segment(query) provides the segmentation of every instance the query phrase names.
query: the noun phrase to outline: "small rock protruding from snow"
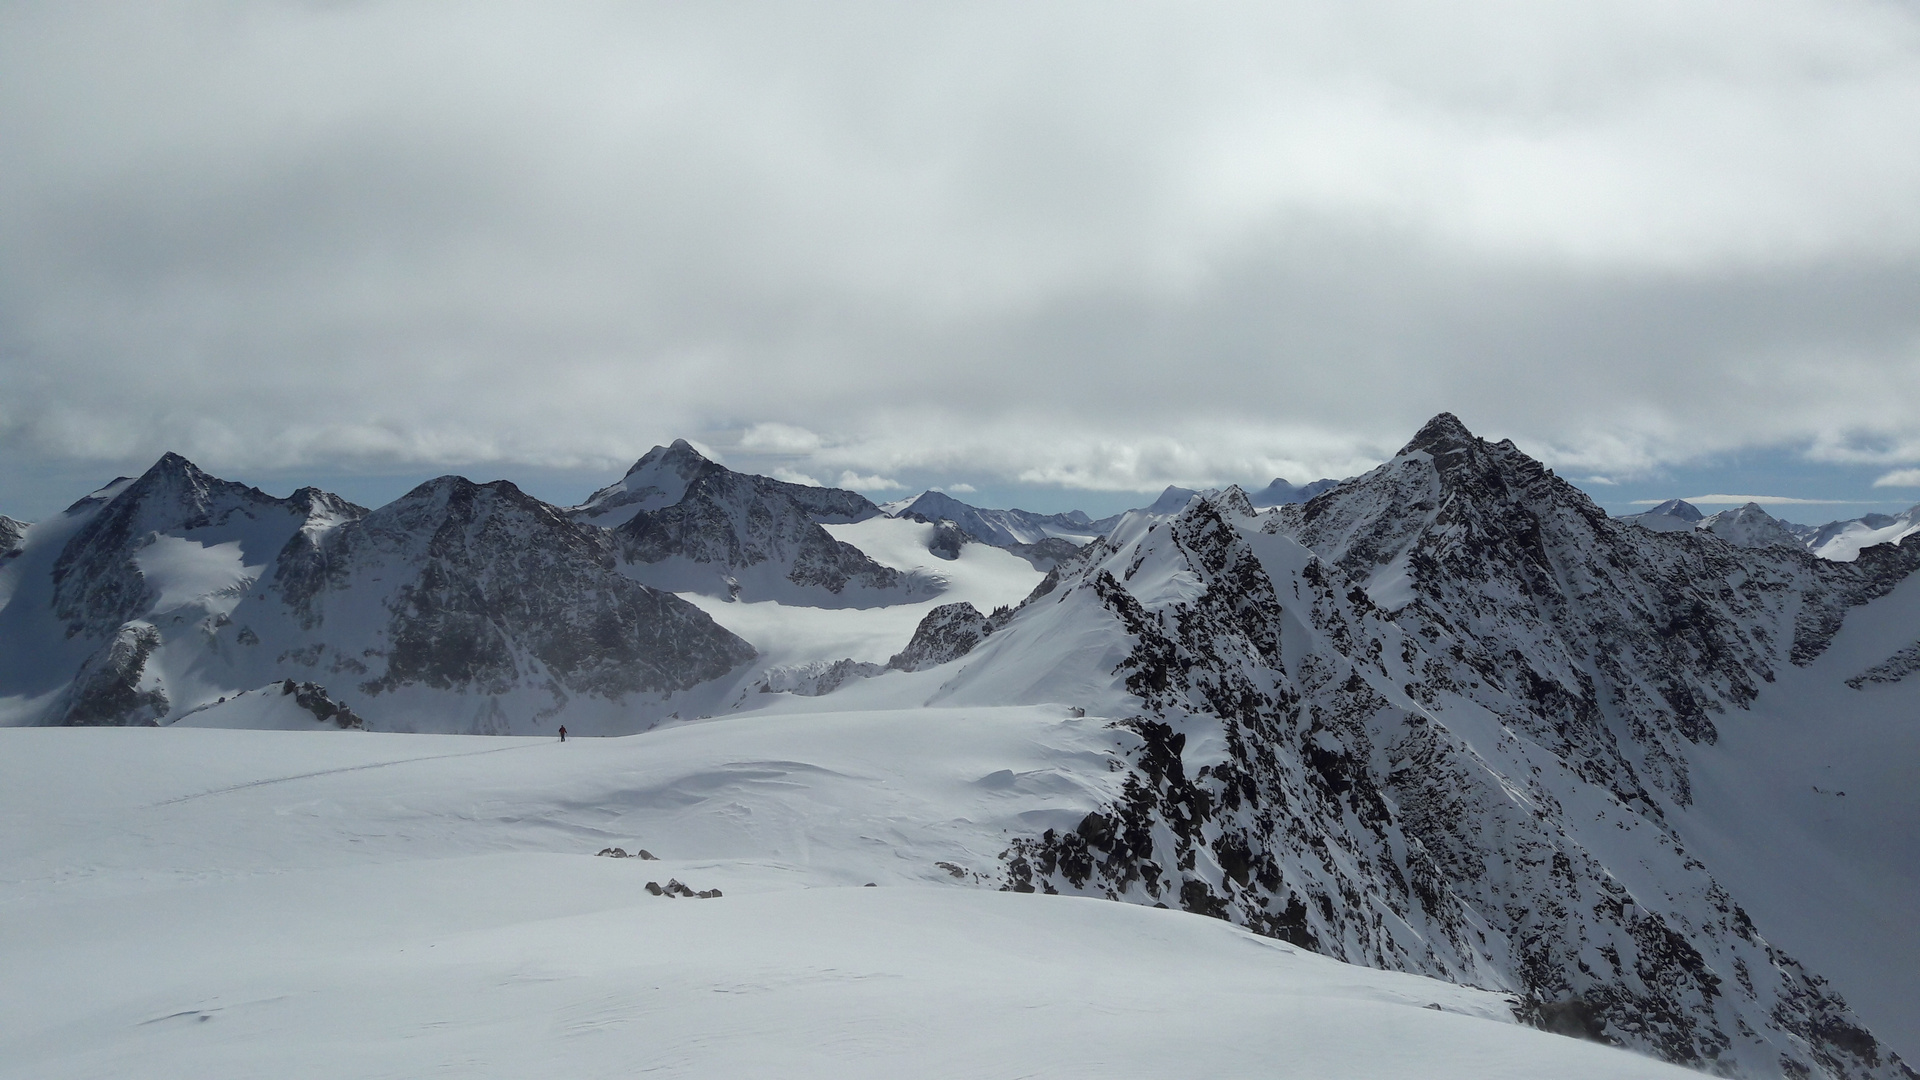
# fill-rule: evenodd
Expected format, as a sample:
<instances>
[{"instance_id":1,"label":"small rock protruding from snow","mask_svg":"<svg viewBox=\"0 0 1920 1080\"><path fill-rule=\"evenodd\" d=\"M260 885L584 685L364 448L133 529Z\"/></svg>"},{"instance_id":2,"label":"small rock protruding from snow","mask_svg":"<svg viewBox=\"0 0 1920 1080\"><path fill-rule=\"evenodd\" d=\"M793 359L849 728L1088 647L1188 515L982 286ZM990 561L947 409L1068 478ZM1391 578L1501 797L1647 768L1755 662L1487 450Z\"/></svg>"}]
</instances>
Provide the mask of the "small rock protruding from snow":
<instances>
[{"instance_id":1,"label":"small rock protruding from snow","mask_svg":"<svg viewBox=\"0 0 1920 1080\"><path fill-rule=\"evenodd\" d=\"M942 519L937 522L927 546L929 553L939 558L949 561L958 560L962 546L974 541L971 537L950 519Z\"/></svg>"},{"instance_id":2,"label":"small rock protruding from snow","mask_svg":"<svg viewBox=\"0 0 1920 1080\"><path fill-rule=\"evenodd\" d=\"M342 729L365 730L365 722L350 707L334 700L321 685L311 682L296 683L293 679L285 679L281 685L281 694L293 696L300 707L313 714L317 721L333 721Z\"/></svg>"},{"instance_id":3,"label":"small rock protruding from snow","mask_svg":"<svg viewBox=\"0 0 1920 1080\"><path fill-rule=\"evenodd\" d=\"M684 897L705 899L722 897L720 889L695 890L676 879L671 879L664 887L654 881L647 882L645 887L650 894L670 898Z\"/></svg>"}]
</instances>

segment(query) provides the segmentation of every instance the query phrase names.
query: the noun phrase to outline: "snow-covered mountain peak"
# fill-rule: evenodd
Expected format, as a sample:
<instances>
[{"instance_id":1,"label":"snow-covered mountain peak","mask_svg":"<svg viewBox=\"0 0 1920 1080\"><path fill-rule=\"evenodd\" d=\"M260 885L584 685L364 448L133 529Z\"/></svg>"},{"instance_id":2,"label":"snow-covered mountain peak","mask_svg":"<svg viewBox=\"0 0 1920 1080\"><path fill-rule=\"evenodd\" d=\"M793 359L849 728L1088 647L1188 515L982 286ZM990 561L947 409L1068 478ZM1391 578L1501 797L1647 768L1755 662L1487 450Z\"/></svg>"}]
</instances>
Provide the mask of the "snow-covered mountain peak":
<instances>
[{"instance_id":1,"label":"snow-covered mountain peak","mask_svg":"<svg viewBox=\"0 0 1920 1080\"><path fill-rule=\"evenodd\" d=\"M1471 450L1482 442L1451 412L1442 412L1427 421L1400 451L1397 457L1419 452L1424 452L1437 458Z\"/></svg>"},{"instance_id":2,"label":"snow-covered mountain peak","mask_svg":"<svg viewBox=\"0 0 1920 1080\"><path fill-rule=\"evenodd\" d=\"M1676 498L1661 503L1645 513L1649 516L1665 516L1691 522L1698 522L1706 516L1689 502Z\"/></svg>"},{"instance_id":3,"label":"snow-covered mountain peak","mask_svg":"<svg viewBox=\"0 0 1920 1080\"><path fill-rule=\"evenodd\" d=\"M1756 548L1777 546L1805 550L1805 545L1783 523L1769 514L1755 502L1749 502L1740 507L1720 512L1699 520L1695 527L1741 547Z\"/></svg>"},{"instance_id":4,"label":"snow-covered mountain peak","mask_svg":"<svg viewBox=\"0 0 1920 1080\"><path fill-rule=\"evenodd\" d=\"M18 520L6 515L0 515L0 558L18 549L30 523Z\"/></svg>"},{"instance_id":5,"label":"snow-covered mountain peak","mask_svg":"<svg viewBox=\"0 0 1920 1080\"><path fill-rule=\"evenodd\" d=\"M1170 485L1144 510L1150 514L1164 516L1175 514L1183 510L1198 492L1193 489Z\"/></svg>"},{"instance_id":6,"label":"snow-covered mountain peak","mask_svg":"<svg viewBox=\"0 0 1920 1080\"><path fill-rule=\"evenodd\" d=\"M597 491L569 513L578 519L609 528L624 524L636 514L660 509L676 504L683 498L689 484L705 470L722 467L708 459L684 439L677 439L669 446L655 446L638 460L617 483Z\"/></svg>"}]
</instances>

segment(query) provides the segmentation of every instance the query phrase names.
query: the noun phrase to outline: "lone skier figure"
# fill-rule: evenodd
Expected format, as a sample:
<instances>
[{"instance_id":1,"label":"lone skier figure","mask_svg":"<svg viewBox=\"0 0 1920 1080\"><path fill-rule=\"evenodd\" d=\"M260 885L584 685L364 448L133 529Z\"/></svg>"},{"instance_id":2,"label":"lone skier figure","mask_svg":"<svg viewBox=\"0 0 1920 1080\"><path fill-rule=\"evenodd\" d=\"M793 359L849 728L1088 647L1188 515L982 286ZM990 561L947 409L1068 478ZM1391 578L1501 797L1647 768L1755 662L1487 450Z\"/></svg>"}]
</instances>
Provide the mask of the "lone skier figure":
<instances>
[{"instance_id":1,"label":"lone skier figure","mask_svg":"<svg viewBox=\"0 0 1920 1080\"><path fill-rule=\"evenodd\" d=\"M560 741L564 743L566 741L567 731L564 725L563 725L558 728L558 733Z\"/></svg>"}]
</instances>

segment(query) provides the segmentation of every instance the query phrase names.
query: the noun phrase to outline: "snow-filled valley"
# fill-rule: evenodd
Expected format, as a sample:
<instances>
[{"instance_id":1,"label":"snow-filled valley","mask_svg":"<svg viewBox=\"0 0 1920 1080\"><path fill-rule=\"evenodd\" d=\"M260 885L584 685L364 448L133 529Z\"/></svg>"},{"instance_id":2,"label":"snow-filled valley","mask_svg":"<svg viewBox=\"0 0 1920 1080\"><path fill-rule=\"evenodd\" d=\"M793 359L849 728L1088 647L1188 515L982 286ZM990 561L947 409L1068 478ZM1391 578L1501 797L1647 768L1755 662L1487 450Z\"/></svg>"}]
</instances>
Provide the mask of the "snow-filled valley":
<instances>
[{"instance_id":1,"label":"snow-filled valley","mask_svg":"<svg viewBox=\"0 0 1920 1080\"><path fill-rule=\"evenodd\" d=\"M1443 413L1386 465L1345 481L1166 495L1116 519L978 510L936 492L895 504L733 472L677 441L577 507L551 507L506 484L441 478L373 511L307 488L284 500L212 477L173 454L32 526L8 525L0 573L0 951L9 972L0 1075L901 1075L1658 1075L1669 1063L1736 1077L1901 1078L1920 1046L1920 938L1903 924L1920 899L1920 547L1877 519L1804 531L1750 506L1707 517L1682 502L1618 520L1508 443L1487 443Z\"/></svg>"}]
</instances>

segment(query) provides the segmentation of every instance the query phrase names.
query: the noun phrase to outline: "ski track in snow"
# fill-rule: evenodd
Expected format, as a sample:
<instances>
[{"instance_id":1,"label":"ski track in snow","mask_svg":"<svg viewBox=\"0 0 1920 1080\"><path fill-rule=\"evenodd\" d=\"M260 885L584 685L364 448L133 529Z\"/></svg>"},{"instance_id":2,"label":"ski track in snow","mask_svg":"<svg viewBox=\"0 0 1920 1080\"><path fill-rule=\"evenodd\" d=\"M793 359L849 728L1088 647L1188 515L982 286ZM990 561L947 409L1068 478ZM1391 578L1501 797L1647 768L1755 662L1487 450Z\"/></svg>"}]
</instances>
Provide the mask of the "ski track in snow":
<instances>
[{"instance_id":1,"label":"ski track in snow","mask_svg":"<svg viewBox=\"0 0 1920 1080\"><path fill-rule=\"evenodd\" d=\"M398 765L449 758L480 756L532 748L528 743L510 746L445 755L433 755L321 770L281 777L257 780L182 796L151 804L149 809L259 787L331 775L386 768Z\"/></svg>"}]
</instances>

